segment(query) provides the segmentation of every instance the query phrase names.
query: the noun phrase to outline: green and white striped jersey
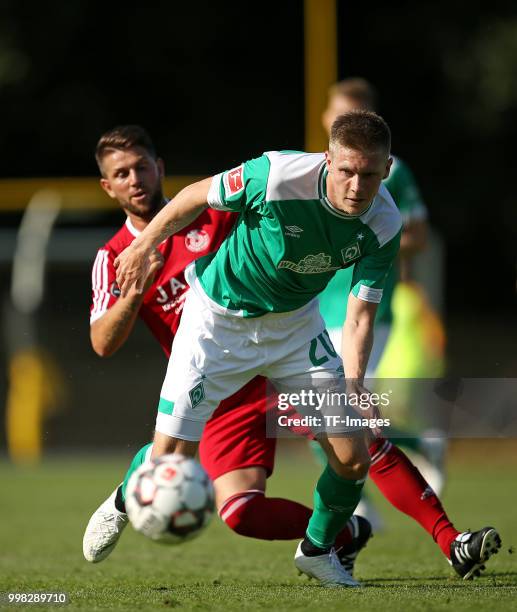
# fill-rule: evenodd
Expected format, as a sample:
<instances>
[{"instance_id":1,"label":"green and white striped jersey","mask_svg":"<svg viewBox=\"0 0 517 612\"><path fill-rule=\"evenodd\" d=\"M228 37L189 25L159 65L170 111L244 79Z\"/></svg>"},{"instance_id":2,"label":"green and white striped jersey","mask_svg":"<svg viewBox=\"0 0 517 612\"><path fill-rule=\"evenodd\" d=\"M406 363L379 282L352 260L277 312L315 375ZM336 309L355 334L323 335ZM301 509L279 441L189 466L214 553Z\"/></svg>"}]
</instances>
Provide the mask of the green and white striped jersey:
<instances>
[{"instance_id":1,"label":"green and white striped jersey","mask_svg":"<svg viewBox=\"0 0 517 612\"><path fill-rule=\"evenodd\" d=\"M352 291L357 298L379 303L386 277L399 248L401 216L388 191L382 186L367 210L357 216L348 215L333 206L326 196L327 169L324 154L287 151L268 152L233 169L213 177L207 202L212 208L240 213L233 229L217 252L198 259L190 272L192 285L197 279L212 306L227 313L245 317L256 317L271 312L288 312L304 306L324 289L337 270L354 265Z\"/></svg>"}]
</instances>

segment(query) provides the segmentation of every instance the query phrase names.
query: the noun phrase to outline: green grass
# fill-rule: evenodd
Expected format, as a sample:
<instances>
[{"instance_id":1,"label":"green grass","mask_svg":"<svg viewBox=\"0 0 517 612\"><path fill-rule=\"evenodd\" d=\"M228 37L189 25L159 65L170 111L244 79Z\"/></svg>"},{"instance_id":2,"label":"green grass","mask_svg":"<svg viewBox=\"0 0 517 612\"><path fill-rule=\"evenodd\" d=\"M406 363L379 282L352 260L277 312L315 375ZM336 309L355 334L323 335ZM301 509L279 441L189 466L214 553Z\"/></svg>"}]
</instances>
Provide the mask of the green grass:
<instances>
[{"instance_id":1,"label":"green grass","mask_svg":"<svg viewBox=\"0 0 517 612\"><path fill-rule=\"evenodd\" d=\"M497 525L503 538L503 550L489 562L486 577L467 584L455 578L438 548L421 528L379 499L379 506L388 526L386 532L375 536L357 562L356 574L366 588L358 590L328 590L297 577L292 564L295 542L261 542L236 536L216 519L205 534L195 541L179 547L168 547L155 544L128 529L116 550L108 560L98 565L87 564L82 557L81 545L83 530L92 511L122 477L128 458L90 459L66 457L46 461L36 469L20 469L0 462L0 591L66 591L70 597L69 610L157 610L170 608L200 610L379 610L515 610L517 606L517 557L508 551L517 541L515 462L496 462L482 449L475 463L455 459L450 465L448 484L444 501L451 517L460 529L476 529L487 524ZM275 475L270 482L270 494L308 502L318 470L305 451L293 454L281 453ZM40 606L48 610L60 607Z\"/></svg>"}]
</instances>

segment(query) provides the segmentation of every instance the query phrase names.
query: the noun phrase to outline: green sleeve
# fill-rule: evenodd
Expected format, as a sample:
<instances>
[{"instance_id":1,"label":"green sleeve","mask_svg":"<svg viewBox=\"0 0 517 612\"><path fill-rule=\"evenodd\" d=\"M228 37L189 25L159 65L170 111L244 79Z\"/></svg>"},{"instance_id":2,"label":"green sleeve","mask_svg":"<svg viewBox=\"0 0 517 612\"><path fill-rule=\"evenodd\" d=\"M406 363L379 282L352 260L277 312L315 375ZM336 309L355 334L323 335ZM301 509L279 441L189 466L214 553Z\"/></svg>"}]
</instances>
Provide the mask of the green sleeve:
<instances>
[{"instance_id":1,"label":"green sleeve","mask_svg":"<svg viewBox=\"0 0 517 612\"><path fill-rule=\"evenodd\" d=\"M395 236L384 245L372 253L367 255L355 264L351 288L351 291L354 296L367 301L379 303L381 301L383 289L385 285L388 274L399 250L401 230Z\"/></svg>"},{"instance_id":2,"label":"green sleeve","mask_svg":"<svg viewBox=\"0 0 517 612\"><path fill-rule=\"evenodd\" d=\"M427 216L427 209L424 203L419 189L413 174L405 162L398 158L394 158L394 162L389 176L384 182L401 213L404 223L413 220L425 219Z\"/></svg>"},{"instance_id":3,"label":"green sleeve","mask_svg":"<svg viewBox=\"0 0 517 612\"><path fill-rule=\"evenodd\" d=\"M265 197L270 166L268 156L262 155L261 157L250 160L230 170L221 173L213 177L208 196L208 203L210 207L219 210L238 212L245 209L254 202L263 200Z\"/></svg>"}]
</instances>

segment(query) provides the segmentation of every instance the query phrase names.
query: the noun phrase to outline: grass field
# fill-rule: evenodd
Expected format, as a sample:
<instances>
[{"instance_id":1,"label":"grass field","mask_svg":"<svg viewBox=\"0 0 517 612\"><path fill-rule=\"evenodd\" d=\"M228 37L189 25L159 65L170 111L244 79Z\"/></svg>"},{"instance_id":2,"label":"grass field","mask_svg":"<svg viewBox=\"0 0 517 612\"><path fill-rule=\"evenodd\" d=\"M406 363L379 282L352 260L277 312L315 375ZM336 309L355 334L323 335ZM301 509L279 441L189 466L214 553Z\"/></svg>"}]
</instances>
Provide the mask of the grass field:
<instances>
[{"instance_id":1,"label":"grass field","mask_svg":"<svg viewBox=\"0 0 517 612\"><path fill-rule=\"evenodd\" d=\"M292 561L295 542L259 542L234 535L217 519L200 539L177 548L156 545L128 529L115 552L106 562L94 566L83 561L81 547L83 531L91 512L121 478L128 458L79 458L70 456L48 460L36 469L20 469L0 462L1 495L0 500L0 591L66 591L70 599L69 610L152 610L173 608L195 610L384 610L517 610L517 556L510 553L517 541L517 458L512 452L496 455L490 446L454 453L449 464L449 480L443 500L458 529L477 528L491 523L499 529L503 539L503 550L489 562L485 578L467 583L457 580L437 547L421 528L379 499L379 505L389 529L375 536L358 560L356 574L366 588L355 590L327 590L296 576ZM280 452L275 476L270 481L270 494L308 502L318 470L308 454L297 446L295 453ZM22 608L1 604L1 610ZM38 606L57 610L59 606Z\"/></svg>"}]
</instances>

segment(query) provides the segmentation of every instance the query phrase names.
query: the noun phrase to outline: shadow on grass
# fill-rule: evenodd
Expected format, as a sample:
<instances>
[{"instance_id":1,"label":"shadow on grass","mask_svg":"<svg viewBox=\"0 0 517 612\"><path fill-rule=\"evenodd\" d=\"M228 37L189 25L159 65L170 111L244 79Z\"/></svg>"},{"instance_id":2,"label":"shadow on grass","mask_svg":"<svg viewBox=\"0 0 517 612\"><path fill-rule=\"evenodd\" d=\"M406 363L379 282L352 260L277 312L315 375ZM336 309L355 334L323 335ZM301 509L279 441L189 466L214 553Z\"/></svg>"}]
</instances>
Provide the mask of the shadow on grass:
<instances>
[{"instance_id":1,"label":"shadow on grass","mask_svg":"<svg viewBox=\"0 0 517 612\"><path fill-rule=\"evenodd\" d=\"M361 583L365 585L374 585L378 583L399 583L422 582L435 582L433 581L447 582L449 579L442 576L436 576L414 577L408 576L403 578L392 577L374 578L370 578L366 580L361 580Z\"/></svg>"},{"instance_id":2,"label":"shadow on grass","mask_svg":"<svg viewBox=\"0 0 517 612\"><path fill-rule=\"evenodd\" d=\"M517 587L517 572L493 572L481 576L481 582L479 579L464 581L458 578L445 578L441 576L409 577L399 578L395 577L389 578L372 578L362 581L363 586L397 586L417 582L425 584L413 585L415 588L425 587L427 582L432 583L433 588L440 587L448 589L453 588L463 588L470 586L478 586L481 588L499 588L504 585L497 583L486 582L492 579L505 579L515 581L515 584L505 585L503 586L513 586ZM442 585L434 584L441 581Z\"/></svg>"},{"instance_id":3,"label":"shadow on grass","mask_svg":"<svg viewBox=\"0 0 517 612\"><path fill-rule=\"evenodd\" d=\"M484 576L481 580L463 581L458 578L438 576L391 578L386 577L372 578L360 581L363 587L379 588L385 590L406 587L413 591L426 590L430 588L445 591L467 589L473 588L482 590L493 589L499 589L508 587L517 589L517 572L495 572ZM317 581L309 580L301 582L272 583L262 580L256 582L251 581L245 585L235 584L232 580L216 579L205 582L178 584L171 586L152 586L149 590L160 592L164 595L176 594L182 590L190 590L195 587L220 587L225 590L229 590L237 592L243 590L268 588L281 590L294 588L309 591L315 590L319 591L323 588ZM361 588L353 592L362 593ZM502 585L501 581L508 582Z\"/></svg>"}]
</instances>

